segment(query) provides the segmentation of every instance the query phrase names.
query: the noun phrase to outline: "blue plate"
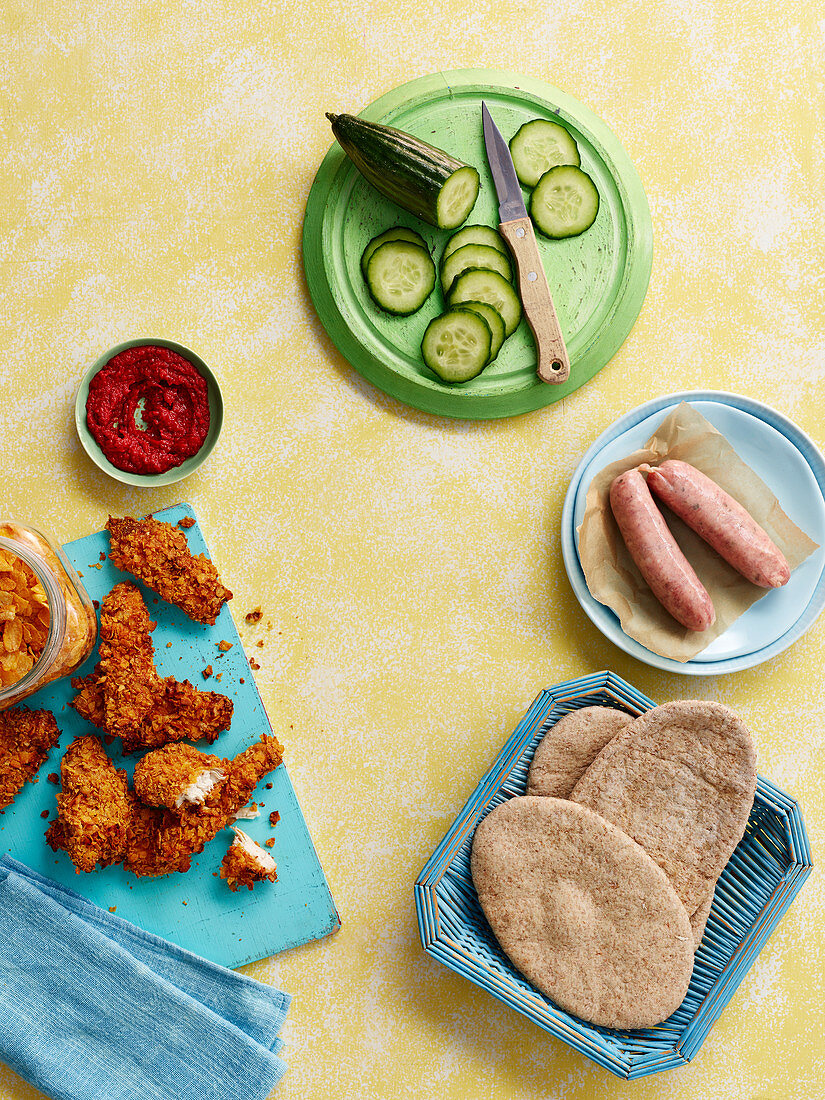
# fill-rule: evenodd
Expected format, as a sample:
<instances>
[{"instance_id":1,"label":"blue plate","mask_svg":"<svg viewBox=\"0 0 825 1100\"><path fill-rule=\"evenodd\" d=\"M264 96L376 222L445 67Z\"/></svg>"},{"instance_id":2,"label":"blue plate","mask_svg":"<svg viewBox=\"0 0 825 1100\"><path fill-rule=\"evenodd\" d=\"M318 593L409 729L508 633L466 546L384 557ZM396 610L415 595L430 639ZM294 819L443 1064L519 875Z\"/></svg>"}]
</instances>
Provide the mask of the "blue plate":
<instances>
[{"instance_id":1,"label":"blue plate","mask_svg":"<svg viewBox=\"0 0 825 1100\"><path fill-rule=\"evenodd\" d=\"M769 660L785 650L811 626L825 607L825 459L810 438L782 414L753 399L723 392L691 391L667 395L645 404L623 417L597 439L576 468L566 495L562 515L562 553L567 574L583 610L608 639L630 655L657 668L689 675L712 675L744 670ZM772 489L789 517L821 547L794 571L788 584L763 596L699 655L684 663L654 653L626 635L616 614L591 596L579 561L577 529L583 519L587 489L596 473L610 463L644 446L658 425L683 401L692 404L728 441L740 457Z\"/></svg>"}]
</instances>

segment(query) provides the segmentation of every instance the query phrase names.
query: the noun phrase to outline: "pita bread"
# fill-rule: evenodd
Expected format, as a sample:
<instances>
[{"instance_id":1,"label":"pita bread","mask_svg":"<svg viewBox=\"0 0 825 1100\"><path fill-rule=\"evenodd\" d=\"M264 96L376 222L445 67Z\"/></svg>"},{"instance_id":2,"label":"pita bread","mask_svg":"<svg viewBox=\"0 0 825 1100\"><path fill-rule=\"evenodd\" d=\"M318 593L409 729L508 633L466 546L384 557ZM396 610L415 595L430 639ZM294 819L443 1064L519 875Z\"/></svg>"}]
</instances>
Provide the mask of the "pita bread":
<instances>
[{"instance_id":1,"label":"pita bread","mask_svg":"<svg viewBox=\"0 0 825 1100\"><path fill-rule=\"evenodd\" d=\"M577 783L603 749L615 735L634 721L634 716L615 708L599 706L581 708L564 716L549 729L537 747L530 766L525 794L568 799ZM690 920L695 946L700 945L713 900L712 890L691 916Z\"/></svg>"},{"instance_id":2,"label":"pita bread","mask_svg":"<svg viewBox=\"0 0 825 1100\"><path fill-rule=\"evenodd\" d=\"M580 805L558 798L518 796L495 808L477 827L472 844L471 871L481 905L495 936L514 966L537 988L565 1010L593 1024L615 1028L651 1027L668 1018L685 997L693 966L693 940L687 914L665 874L639 846L611 824Z\"/></svg>"},{"instance_id":3,"label":"pita bread","mask_svg":"<svg viewBox=\"0 0 825 1100\"><path fill-rule=\"evenodd\" d=\"M632 715L614 708L599 706L583 707L566 715L549 729L537 747L529 769L526 795L544 795L559 798L568 798L579 780L591 765L594 759L614 736L634 720Z\"/></svg>"},{"instance_id":4,"label":"pita bread","mask_svg":"<svg viewBox=\"0 0 825 1100\"><path fill-rule=\"evenodd\" d=\"M571 799L607 819L642 846L667 875L688 912L693 914L711 895L718 878L745 829L754 798L756 783L755 750L747 728L732 710L717 702L679 701L651 709L614 737L598 756L571 793Z\"/></svg>"},{"instance_id":5,"label":"pita bread","mask_svg":"<svg viewBox=\"0 0 825 1100\"><path fill-rule=\"evenodd\" d=\"M707 897L693 913L690 917L690 923L694 942L694 946L698 949L704 934L705 929L712 905L715 892L715 887Z\"/></svg>"}]
</instances>

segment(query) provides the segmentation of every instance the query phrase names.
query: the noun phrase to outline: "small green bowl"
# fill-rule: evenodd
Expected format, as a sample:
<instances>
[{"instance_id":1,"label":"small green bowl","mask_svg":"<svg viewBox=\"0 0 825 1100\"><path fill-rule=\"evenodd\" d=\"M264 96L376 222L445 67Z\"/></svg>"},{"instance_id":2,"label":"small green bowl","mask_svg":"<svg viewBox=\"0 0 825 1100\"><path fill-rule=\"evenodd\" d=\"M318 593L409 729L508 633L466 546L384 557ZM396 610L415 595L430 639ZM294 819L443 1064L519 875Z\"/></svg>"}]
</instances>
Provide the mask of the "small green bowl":
<instances>
[{"instance_id":1,"label":"small green bowl","mask_svg":"<svg viewBox=\"0 0 825 1100\"><path fill-rule=\"evenodd\" d=\"M141 487L154 487L170 485L185 479L199 468L211 453L219 437L223 421L223 400L219 383L211 370L197 354L182 345L167 339L148 337L121 342L101 355L86 373L78 389L75 406L75 420L77 433L84 450L99 469L121 483ZM86 419L86 405L91 380L112 358L128 348L151 345L170 349L189 361L206 381L210 416L210 424L206 438L198 452L180 464L163 473L144 475L118 469L108 460L89 430Z\"/></svg>"}]
</instances>

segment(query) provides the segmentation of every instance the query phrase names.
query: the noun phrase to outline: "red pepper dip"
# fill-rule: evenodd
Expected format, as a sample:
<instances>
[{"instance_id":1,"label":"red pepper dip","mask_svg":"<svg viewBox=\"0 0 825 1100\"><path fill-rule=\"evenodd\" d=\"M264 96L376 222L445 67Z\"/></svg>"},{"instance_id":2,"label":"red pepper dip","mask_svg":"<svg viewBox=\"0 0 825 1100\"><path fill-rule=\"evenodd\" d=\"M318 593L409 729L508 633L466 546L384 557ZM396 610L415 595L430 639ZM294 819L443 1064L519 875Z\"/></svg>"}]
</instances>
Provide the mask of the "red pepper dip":
<instances>
[{"instance_id":1,"label":"red pepper dip","mask_svg":"<svg viewBox=\"0 0 825 1100\"><path fill-rule=\"evenodd\" d=\"M107 459L120 470L147 475L163 473L196 454L203 444L209 428L210 416L206 381L191 362L169 348L151 345L128 348L109 360L91 381L86 406L87 426Z\"/></svg>"}]
</instances>

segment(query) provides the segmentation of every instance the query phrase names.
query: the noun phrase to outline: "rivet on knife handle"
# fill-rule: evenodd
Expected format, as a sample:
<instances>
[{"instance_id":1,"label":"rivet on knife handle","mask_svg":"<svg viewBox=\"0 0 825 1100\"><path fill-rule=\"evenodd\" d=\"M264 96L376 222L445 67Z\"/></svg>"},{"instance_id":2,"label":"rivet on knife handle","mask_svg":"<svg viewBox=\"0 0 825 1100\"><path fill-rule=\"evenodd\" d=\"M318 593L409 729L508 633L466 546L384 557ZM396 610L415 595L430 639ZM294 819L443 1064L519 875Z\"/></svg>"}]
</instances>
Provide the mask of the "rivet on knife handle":
<instances>
[{"instance_id":1,"label":"rivet on knife handle","mask_svg":"<svg viewBox=\"0 0 825 1100\"><path fill-rule=\"evenodd\" d=\"M570 373L570 362L546 278L530 218L526 217L502 223L499 227L499 231L508 244L517 268L519 290L524 312L535 339L537 355L537 374L544 381L553 384L565 383Z\"/></svg>"}]
</instances>

